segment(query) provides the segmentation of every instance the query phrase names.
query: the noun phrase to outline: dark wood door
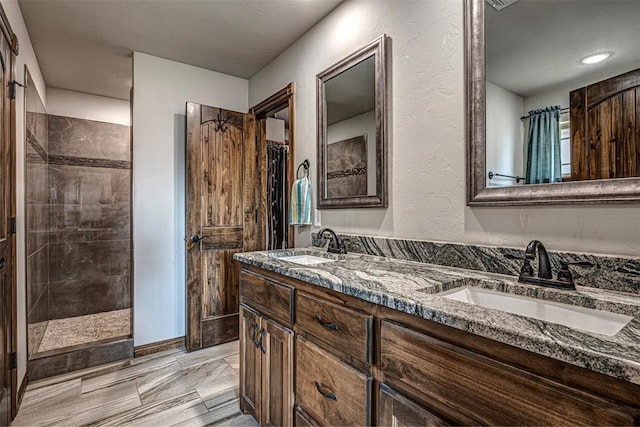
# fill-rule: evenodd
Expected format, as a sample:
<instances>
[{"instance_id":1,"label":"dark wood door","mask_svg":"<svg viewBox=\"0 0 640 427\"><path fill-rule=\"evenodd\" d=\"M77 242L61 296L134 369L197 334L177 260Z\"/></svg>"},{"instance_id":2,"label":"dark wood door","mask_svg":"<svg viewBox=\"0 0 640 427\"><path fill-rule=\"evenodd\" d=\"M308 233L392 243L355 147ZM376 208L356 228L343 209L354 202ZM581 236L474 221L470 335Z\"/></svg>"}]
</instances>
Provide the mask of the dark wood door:
<instances>
[{"instance_id":1,"label":"dark wood door","mask_svg":"<svg viewBox=\"0 0 640 427\"><path fill-rule=\"evenodd\" d=\"M186 173L187 289L187 323L186 344L189 351L238 339L238 310L239 306L238 285L238 265L233 260L233 254L242 251L261 250L259 202L260 194L254 188L261 188L256 178L259 167L256 151L255 120L253 115L192 103L187 103Z\"/></svg>"},{"instance_id":2,"label":"dark wood door","mask_svg":"<svg viewBox=\"0 0 640 427\"><path fill-rule=\"evenodd\" d=\"M16 344L15 329L15 231L11 230L11 219L15 215L15 91L10 90L14 74L15 58L17 51L17 41L8 24L4 11L0 9L1 30L0 43L0 64L2 68L2 79L0 109L0 295L0 425L7 425L16 411L15 397L17 377L15 367L15 348Z\"/></svg>"},{"instance_id":3,"label":"dark wood door","mask_svg":"<svg viewBox=\"0 0 640 427\"><path fill-rule=\"evenodd\" d=\"M261 407L262 401L262 388L261 381L262 359L259 341L262 325L260 316L256 313L242 305L240 308L240 404L241 410L245 413L251 414L256 420L260 420Z\"/></svg>"},{"instance_id":4,"label":"dark wood door","mask_svg":"<svg viewBox=\"0 0 640 427\"><path fill-rule=\"evenodd\" d=\"M623 178L640 176L640 69L575 90L570 93L571 105L571 156L572 180Z\"/></svg>"},{"instance_id":5,"label":"dark wood door","mask_svg":"<svg viewBox=\"0 0 640 427\"><path fill-rule=\"evenodd\" d=\"M293 382L293 360L294 332L268 319L263 319L261 332L262 338L261 346L262 356L262 370L263 396L261 424L268 426L293 426L293 405L294 401Z\"/></svg>"}]
</instances>

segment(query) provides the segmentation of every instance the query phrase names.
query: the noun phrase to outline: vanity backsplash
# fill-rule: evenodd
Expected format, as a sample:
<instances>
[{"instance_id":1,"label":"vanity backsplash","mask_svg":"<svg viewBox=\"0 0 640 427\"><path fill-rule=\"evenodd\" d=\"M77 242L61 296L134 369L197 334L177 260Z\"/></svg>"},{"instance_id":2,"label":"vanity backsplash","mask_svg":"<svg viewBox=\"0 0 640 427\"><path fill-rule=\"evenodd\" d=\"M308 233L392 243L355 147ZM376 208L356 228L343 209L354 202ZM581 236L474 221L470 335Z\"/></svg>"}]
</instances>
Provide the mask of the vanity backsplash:
<instances>
[{"instance_id":1,"label":"vanity backsplash","mask_svg":"<svg viewBox=\"0 0 640 427\"><path fill-rule=\"evenodd\" d=\"M505 258L504 254L523 255L527 242L523 242L522 248L508 248L414 240L339 234L349 252L427 263L514 276L518 276L522 262ZM552 251L548 248L554 276L560 268L560 261L589 261L596 265L592 268L571 267L576 285L640 294L640 258L600 255L580 253ZM312 235L312 246L324 246L327 240L318 238L315 231ZM537 259L532 262L533 267L537 270Z\"/></svg>"}]
</instances>

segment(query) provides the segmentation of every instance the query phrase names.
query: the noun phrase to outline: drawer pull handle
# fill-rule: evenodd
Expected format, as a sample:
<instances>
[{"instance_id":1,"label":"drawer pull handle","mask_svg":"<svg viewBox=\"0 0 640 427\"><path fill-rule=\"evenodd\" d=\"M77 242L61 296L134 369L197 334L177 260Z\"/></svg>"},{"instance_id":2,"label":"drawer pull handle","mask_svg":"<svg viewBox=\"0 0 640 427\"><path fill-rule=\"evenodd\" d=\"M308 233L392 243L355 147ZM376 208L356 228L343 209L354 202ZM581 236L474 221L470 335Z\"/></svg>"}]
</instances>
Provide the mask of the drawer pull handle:
<instances>
[{"instance_id":1,"label":"drawer pull handle","mask_svg":"<svg viewBox=\"0 0 640 427\"><path fill-rule=\"evenodd\" d=\"M316 318L317 322L323 326L328 329L334 330L338 330L340 328L339 327L336 323L332 322L328 323L323 322L323 321L320 315L316 315Z\"/></svg>"},{"instance_id":2,"label":"drawer pull handle","mask_svg":"<svg viewBox=\"0 0 640 427\"><path fill-rule=\"evenodd\" d=\"M266 354L266 349L263 344L263 339L266 333L266 329L264 328L262 328L259 339L259 347L263 354Z\"/></svg>"},{"instance_id":3,"label":"drawer pull handle","mask_svg":"<svg viewBox=\"0 0 640 427\"><path fill-rule=\"evenodd\" d=\"M259 325L257 324L255 324L253 328L252 339L254 344L256 348L259 348L260 345L256 337L259 329Z\"/></svg>"},{"instance_id":4,"label":"drawer pull handle","mask_svg":"<svg viewBox=\"0 0 640 427\"><path fill-rule=\"evenodd\" d=\"M324 387L318 382L317 381L315 382L316 388L319 393L323 395L323 397L336 401L338 400L337 396L334 393L328 392L323 391Z\"/></svg>"}]
</instances>

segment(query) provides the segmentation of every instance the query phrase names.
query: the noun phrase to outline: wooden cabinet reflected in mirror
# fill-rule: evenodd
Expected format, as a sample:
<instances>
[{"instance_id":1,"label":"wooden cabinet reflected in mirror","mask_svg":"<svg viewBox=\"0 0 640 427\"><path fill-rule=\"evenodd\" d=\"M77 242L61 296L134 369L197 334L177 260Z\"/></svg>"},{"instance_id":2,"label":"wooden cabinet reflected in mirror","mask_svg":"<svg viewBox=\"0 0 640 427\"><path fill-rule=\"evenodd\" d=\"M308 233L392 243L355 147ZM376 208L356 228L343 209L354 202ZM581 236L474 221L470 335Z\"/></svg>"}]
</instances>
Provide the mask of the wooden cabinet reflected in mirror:
<instances>
[{"instance_id":1,"label":"wooden cabinet reflected in mirror","mask_svg":"<svg viewBox=\"0 0 640 427\"><path fill-rule=\"evenodd\" d=\"M318 180L319 208L387 207L386 127L387 117L387 36L383 35L374 41L321 73L317 77L317 137L319 172Z\"/></svg>"},{"instance_id":2,"label":"wooden cabinet reflected in mirror","mask_svg":"<svg viewBox=\"0 0 640 427\"><path fill-rule=\"evenodd\" d=\"M640 68L631 72L621 75L575 90L570 93L571 153L571 180L578 180L640 177Z\"/></svg>"}]
</instances>

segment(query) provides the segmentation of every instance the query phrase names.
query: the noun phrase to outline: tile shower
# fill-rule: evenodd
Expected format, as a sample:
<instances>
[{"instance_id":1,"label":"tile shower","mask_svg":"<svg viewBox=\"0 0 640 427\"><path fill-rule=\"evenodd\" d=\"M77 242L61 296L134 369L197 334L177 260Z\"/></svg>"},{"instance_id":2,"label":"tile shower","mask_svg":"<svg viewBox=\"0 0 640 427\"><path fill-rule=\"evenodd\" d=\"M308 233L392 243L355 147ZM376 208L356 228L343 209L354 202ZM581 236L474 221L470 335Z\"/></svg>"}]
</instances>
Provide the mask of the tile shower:
<instances>
[{"instance_id":1,"label":"tile shower","mask_svg":"<svg viewBox=\"0 0 640 427\"><path fill-rule=\"evenodd\" d=\"M26 93L26 142L27 270L26 274L29 356L34 358L90 347L95 344L131 337L131 154L130 127L121 125L46 114L33 85L28 83Z\"/></svg>"}]
</instances>

